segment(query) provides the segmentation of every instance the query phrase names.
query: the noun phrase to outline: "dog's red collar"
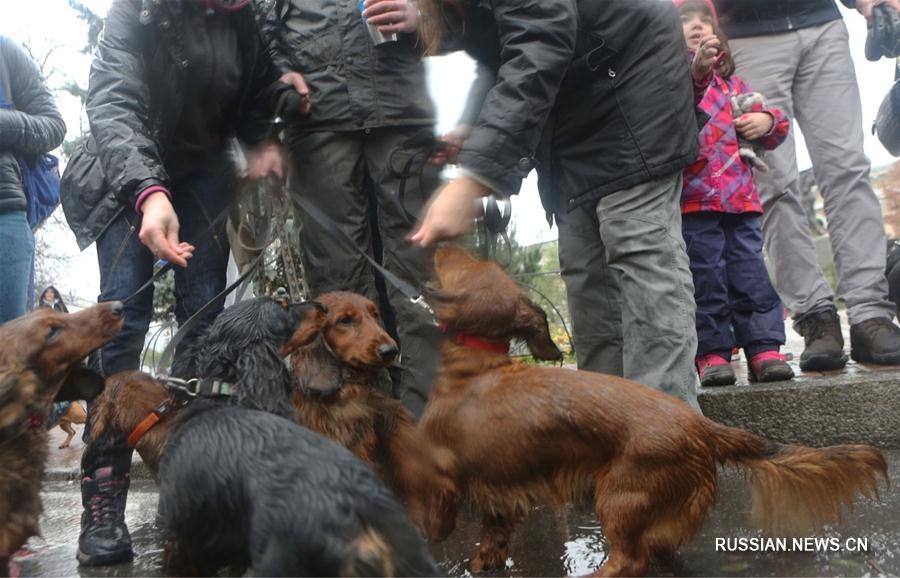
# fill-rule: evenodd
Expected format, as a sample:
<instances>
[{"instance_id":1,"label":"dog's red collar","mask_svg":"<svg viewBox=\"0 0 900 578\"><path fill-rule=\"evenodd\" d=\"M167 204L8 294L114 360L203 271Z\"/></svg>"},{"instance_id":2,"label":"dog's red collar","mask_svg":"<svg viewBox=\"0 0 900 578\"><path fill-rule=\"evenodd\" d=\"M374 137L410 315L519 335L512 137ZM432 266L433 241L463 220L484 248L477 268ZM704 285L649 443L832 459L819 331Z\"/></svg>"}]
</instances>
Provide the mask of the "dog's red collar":
<instances>
[{"instance_id":1,"label":"dog's red collar","mask_svg":"<svg viewBox=\"0 0 900 578\"><path fill-rule=\"evenodd\" d=\"M502 342L490 340L486 338L471 334L457 331L450 328L443 322L439 322L439 330L449 339L455 344L476 349L497 353L509 354L509 341Z\"/></svg>"},{"instance_id":2,"label":"dog's red collar","mask_svg":"<svg viewBox=\"0 0 900 578\"><path fill-rule=\"evenodd\" d=\"M45 416L39 415L30 415L27 419L27 427L30 429L43 429L45 421Z\"/></svg>"}]
</instances>

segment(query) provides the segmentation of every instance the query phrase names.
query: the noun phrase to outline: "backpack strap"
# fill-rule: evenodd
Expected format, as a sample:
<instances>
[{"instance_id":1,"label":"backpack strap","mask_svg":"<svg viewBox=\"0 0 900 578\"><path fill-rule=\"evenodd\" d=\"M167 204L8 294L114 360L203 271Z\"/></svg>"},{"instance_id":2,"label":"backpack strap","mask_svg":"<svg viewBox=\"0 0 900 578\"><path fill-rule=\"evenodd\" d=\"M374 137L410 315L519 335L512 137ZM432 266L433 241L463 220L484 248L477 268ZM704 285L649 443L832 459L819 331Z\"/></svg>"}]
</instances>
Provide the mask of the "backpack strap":
<instances>
[{"instance_id":1,"label":"backpack strap","mask_svg":"<svg viewBox=\"0 0 900 578\"><path fill-rule=\"evenodd\" d=\"M7 64L5 42L5 37L0 34L0 89L2 89L2 99L0 99L0 104L8 104L15 108L12 95Z\"/></svg>"}]
</instances>

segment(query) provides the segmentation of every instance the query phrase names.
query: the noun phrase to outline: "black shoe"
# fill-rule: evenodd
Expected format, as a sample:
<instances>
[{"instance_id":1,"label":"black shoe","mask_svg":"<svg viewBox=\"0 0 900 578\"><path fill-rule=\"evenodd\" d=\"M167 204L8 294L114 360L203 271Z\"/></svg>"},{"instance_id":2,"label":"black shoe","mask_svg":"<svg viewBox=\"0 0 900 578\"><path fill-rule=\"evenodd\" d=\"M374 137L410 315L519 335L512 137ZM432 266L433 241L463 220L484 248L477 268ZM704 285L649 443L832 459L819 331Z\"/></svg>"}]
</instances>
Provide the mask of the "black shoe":
<instances>
[{"instance_id":1,"label":"black shoe","mask_svg":"<svg viewBox=\"0 0 900 578\"><path fill-rule=\"evenodd\" d=\"M841 369L845 366L848 358L843 349L843 341L839 319L836 310L829 309L812 314L801 320L798 324L799 331L804 338L805 346L800 358L800 369L806 371L820 371Z\"/></svg>"},{"instance_id":2,"label":"black shoe","mask_svg":"<svg viewBox=\"0 0 900 578\"><path fill-rule=\"evenodd\" d=\"M850 327L851 357L856 361L862 363L871 363L887 365L900 365L900 328L889 319L878 318L866 320Z\"/></svg>"},{"instance_id":3,"label":"black shoe","mask_svg":"<svg viewBox=\"0 0 900 578\"><path fill-rule=\"evenodd\" d=\"M77 557L80 564L88 566L96 566L111 565L130 561L133 557L131 538L125 522L125 509L129 479L127 475L122 477L112 477L110 468L100 468L94 478L83 478L82 483L82 499L84 510L82 515Z\"/></svg>"}]
</instances>

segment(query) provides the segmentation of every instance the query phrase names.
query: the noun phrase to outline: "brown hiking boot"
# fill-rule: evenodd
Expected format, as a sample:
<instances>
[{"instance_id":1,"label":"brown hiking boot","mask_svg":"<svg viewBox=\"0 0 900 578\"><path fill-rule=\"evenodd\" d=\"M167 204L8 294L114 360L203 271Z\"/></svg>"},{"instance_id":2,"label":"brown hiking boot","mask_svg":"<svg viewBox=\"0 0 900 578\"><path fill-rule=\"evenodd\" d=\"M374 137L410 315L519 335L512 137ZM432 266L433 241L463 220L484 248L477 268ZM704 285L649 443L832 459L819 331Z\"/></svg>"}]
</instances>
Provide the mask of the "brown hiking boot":
<instances>
[{"instance_id":1,"label":"brown hiking boot","mask_svg":"<svg viewBox=\"0 0 900 578\"><path fill-rule=\"evenodd\" d=\"M888 319L880 318L874 318L852 325L850 329L851 357L856 361L862 363L871 363L887 365L900 365L900 328Z\"/></svg>"},{"instance_id":2,"label":"brown hiking boot","mask_svg":"<svg viewBox=\"0 0 900 578\"><path fill-rule=\"evenodd\" d=\"M834 370L842 368L846 365L848 358L843 349L844 342L842 337L839 319L836 310L828 309L809 315L796 324L800 333L804 338L805 346L800 358L800 369L806 371L817 371Z\"/></svg>"}]
</instances>

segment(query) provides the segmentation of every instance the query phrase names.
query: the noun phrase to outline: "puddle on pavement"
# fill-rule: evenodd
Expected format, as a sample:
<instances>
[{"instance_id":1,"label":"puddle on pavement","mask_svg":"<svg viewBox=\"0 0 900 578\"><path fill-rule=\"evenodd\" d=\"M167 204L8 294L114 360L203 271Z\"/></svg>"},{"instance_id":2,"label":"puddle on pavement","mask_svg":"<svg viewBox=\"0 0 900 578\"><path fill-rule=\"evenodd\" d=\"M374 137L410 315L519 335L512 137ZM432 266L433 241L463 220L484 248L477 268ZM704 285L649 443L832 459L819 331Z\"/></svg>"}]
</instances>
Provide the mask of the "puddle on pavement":
<instances>
[{"instance_id":1,"label":"puddle on pavement","mask_svg":"<svg viewBox=\"0 0 900 578\"><path fill-rule=\"evenodd\" d=\"M900 451L885 451L895 489L884 489L878 502L860 502L840 526L828 529L820 536L836 538L843 545L847 539L868 539L868 552L731 553L715 551L716 538L749 538L763 536L752 528L749 518L749 493L740 474L727 471L723 473L719 503L698 536L672 558L651 568L651 576L825 576L900 575L900 491L896 482L900 477ZM44 538L30 541L33 554L19 561L22 576L164 576L160 533L155 523L157 500L154 483L137 479L132 486L126 513L137 556L133 563L101 568L79 568L74 558L81 512L79 487L73 482L53 482L46 485L44 495L45 513L42 523ZM585 507L571 507L559 515L545 506L531 512L513 538L506 570L495 575L520 576L557 576L587 574L604 562L606 545L594 513ZM480 532L477 516L463 511L454 533L444 543L432 545L432 553L449 576L465 576L467 559L477 544Z\"/></svg>"}]
</instances>

